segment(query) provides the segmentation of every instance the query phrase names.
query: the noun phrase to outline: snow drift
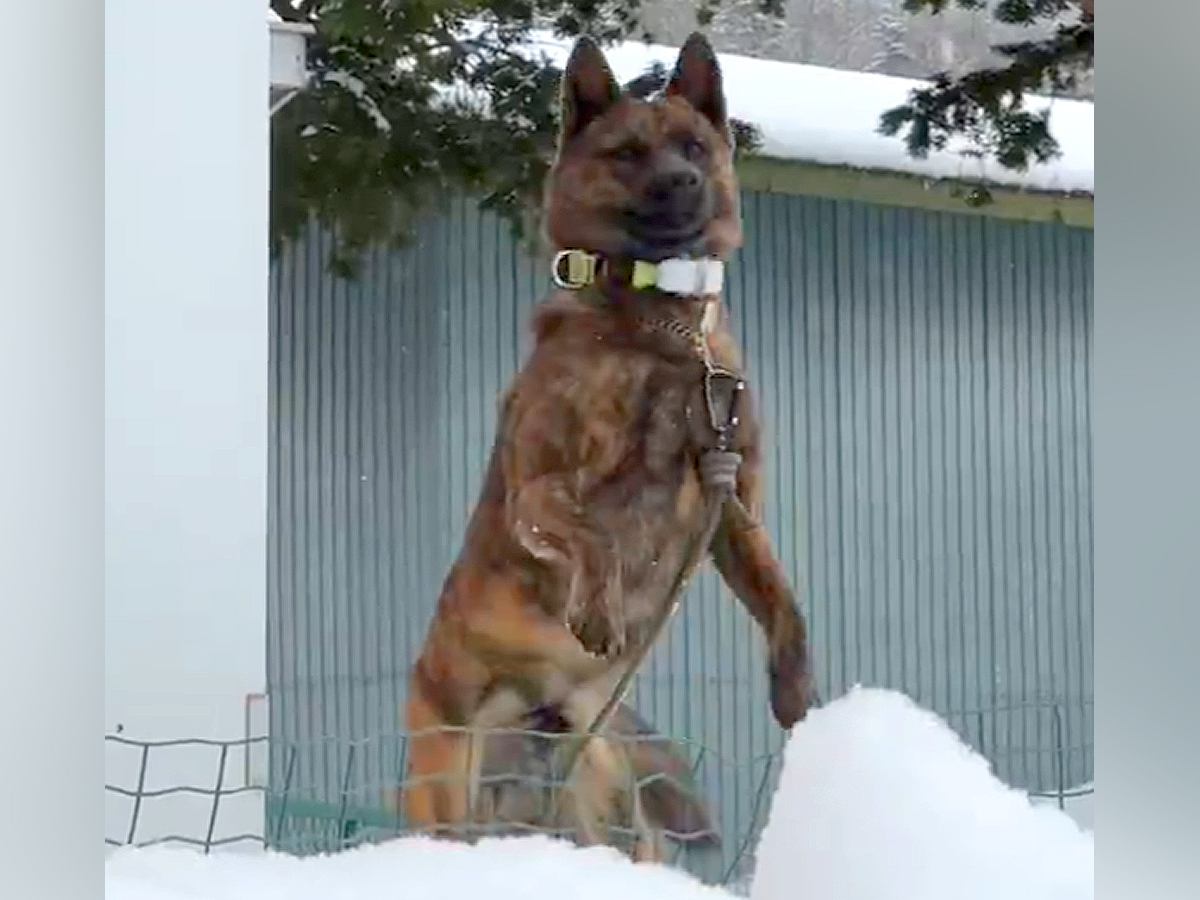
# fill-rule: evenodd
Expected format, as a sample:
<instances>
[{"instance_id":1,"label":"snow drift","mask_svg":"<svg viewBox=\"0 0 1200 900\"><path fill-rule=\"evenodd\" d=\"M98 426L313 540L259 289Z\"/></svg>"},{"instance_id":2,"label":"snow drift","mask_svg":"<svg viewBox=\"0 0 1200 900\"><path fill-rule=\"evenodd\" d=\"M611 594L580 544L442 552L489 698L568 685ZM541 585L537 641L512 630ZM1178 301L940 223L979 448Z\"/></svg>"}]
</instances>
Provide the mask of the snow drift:
<instances>
[{"instance_id":1,"label":"snow drift","mask_svg":"<svg viewBox=\"0 0 1200 900\"><path fill-rule=\"evenodd\" d=\"M390 897L429 900L649 900L730 900L728 892L701 884L684 873L664 867L634 864L611 848L582 849L548 838L538 836L482 840L475 847L425 838L405 838L377 846L366 846L333 855L300 859L276 854L203 856L193 851L163 847L115 852L106 865L106 900L359 900Z\"/></svg>"},{"instance_id":2,"label":"snow drift","mask_svg":"<svg viewBox=\"0 0 1200 900\"><path fill-rule=\"evenodd\" d=\"M1065 793L1062 805L1063 811L1086 830L1094 831L1095 786L1094 781L1068 789ZM1032 799L1036 805L1058 808L1058 798L1053 795L1042 795Z\"/></svg>"},{"instance_id":3,"label":"snow drift","mask_svg":"<svg viewBox=\"0 0 1200 900\"><path fill-rule=\"evenodd\" d=\"M1057 808L1032 805L1027 796L998 782L985 760L969 749L942 720L894 692L858 689L810 715L788 741L780 783L757 852L751 900L1092 900L1093 890L1093 838ZM636 865L609 848L580 849L542 837L491 839L471 846L411 837L330 856L299 859L271 853L202 855L190 850L167 848L116 851L106 862L107 900L332 900L386 896L449 900L729 900L734 895L662 866Z\"/></svg>"},{"instance_id":4,"label":"snow drift","mask_svg":"<svg viewBox=\"0 0 1200 900\"><path fill-rule=\"evenodd\" d=\"M847 697L812 713L787 746L780 782L758 849L751 900L825 899L840 900L1088 900L1094 895L1094 839L1059 809L1032 804L1026 794L1008 787L994 777L986 760L971 750L939 717L920 709L903 695L887 691L855 689Z\"/></svg>"}]
</instances>

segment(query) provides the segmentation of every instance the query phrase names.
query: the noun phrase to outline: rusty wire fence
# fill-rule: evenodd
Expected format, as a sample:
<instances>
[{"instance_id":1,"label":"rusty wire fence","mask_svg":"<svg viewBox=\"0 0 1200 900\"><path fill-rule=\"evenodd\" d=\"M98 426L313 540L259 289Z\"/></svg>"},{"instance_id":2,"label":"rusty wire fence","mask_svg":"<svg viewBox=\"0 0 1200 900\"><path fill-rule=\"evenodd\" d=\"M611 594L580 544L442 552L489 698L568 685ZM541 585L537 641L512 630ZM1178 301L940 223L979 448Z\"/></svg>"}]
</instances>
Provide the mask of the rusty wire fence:
<instances>
[{"instance_id":1,"label":"rusty wire fence","mask_svg":"<svg viewBox=\"0 0 1200 900\"><path fill-rule=\"evenodd\" d=\"M167 843L189 845L207 853L216 850L265 848L296 855L334 852L422 832L408 825L396 801L412 738L399 734L352 741L333 739L285 745L262 736L231 740L180 739L147 742L122 735L105 736L108 758L106 845L113 846ZM748 883L757 837L766 818L780 771L780 753L731 760L695 742L671 739L671 751L682 764L675 772L655 772L617 786L605 815L604 841L631 855L649 842L656 848L658 857L711 883L736 887ZM540 752L527 756L540 762L508 770L486 765L480 780L481 815L473 823L445 830L462 839L536 833L587 843L576 822L563 815L561 797L574 795L579 775L567 782L554 765L555 753ZM1050 752L1054 777L1049 784L1025 785L1031 796L1051 799L1061 806L1093 789L1072 783L1073 757L1091 757L1092 739L1067 741L1064 711L1055 704L1044 704L1053 737L1050 747L994 743L1001 732L994 724L999 713L1028 710L1028 703L1001 710L966 710L945 717L963 739L987 756L997 771L1011 770L1013 759ZM664 789L705 804L716 834L704 827L687 832L672 831L653 810ZM708 786L725 777L746 779L754 788L734 812L715 808ZM514 735L551 745L577 736L507 729L488 736ZM390 777L374 778L362 760L381 755L390 760ZM666 741L657 735L605 736L627 752L632 741ZM324 765L337 765L336 793L325 789Z\"/></svg>"}]
</instances>

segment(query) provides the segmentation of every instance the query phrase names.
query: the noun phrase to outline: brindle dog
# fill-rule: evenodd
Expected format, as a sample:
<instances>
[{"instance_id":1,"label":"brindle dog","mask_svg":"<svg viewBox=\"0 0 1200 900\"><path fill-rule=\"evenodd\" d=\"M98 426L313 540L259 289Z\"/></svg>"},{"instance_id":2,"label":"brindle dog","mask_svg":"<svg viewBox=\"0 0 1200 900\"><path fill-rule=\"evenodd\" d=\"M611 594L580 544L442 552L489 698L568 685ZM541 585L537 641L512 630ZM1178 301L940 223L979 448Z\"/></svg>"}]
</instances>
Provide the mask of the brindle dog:
<instances>
[{"instance_id":1,"label":"brindle dog","mask_svg":"<svg viewBox=\"0 0 1200 900\"><path fill-rule=\"evenodd\" d=\"M685 564L689 543L703 532L708 516L697 462L704 448L704 359L740 372L737 352L716 295L684 296L630 286L632 262L701 257L727 259L743 241L731 136L717 61L705 38L694 34L684 46L663 97L651 102L623 96L597 46L584 38L575 46L564 73L562 132L547 186L547 234L555 249L585 249L603 260L595 285L553 294L536 315L534 349L503 401L492 457L461 553L447 578L423 648L412 674L406 724L412 736L404 804L410 826L434 827L466 822L483 762L473 739L485 730L514 725L539 707L555 707L576 732L589 728L641 643L653 637L651 625ZM804 717L812 698L805 623L765 530L757 521L762 488L760 429L745 401L731 449L742 455L735 493L742 503L729 505L708 548L716 568L766 635L772 712L785 729ZM590 770L615 772L620 768L607 741L587 743Z\"/></svg>"}]
</instances>

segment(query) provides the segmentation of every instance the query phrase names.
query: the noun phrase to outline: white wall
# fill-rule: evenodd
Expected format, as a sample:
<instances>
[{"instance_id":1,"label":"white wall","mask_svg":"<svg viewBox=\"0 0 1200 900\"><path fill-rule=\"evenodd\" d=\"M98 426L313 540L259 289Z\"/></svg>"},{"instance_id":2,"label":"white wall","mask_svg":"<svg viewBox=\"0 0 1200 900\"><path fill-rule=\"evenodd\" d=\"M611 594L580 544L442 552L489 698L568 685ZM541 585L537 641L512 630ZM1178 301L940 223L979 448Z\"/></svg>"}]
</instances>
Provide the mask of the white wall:
<instances>
[{"instance_id":1,"label":"white wall","mask_svg":"<svg viewBox=\"0 0 1200 900\"><path fill-rule=\"evenodd\" d=\"M105 163L106 223L105 324L106 730L136 738L241 737L245 695L265 688L265 520L267 441L267 373L268 33L264 4L239 0L108 0L105 11ZM146 801L138 841L173 832L204 837L210 801L205 798ZM183 781L212 786L218 755L210 751L154 751L147 787ZM241 800L224 809L216 834L261 829L260 802ZM106 781L133 785L136 774L135 753L106 747ZM109 837L124 838L129 804L109 798L106 827ZM242 783L242 756L229 759L227 787ZM62 248L62 263L70 265L70 247Z\"/></svg>"}]
</instances>

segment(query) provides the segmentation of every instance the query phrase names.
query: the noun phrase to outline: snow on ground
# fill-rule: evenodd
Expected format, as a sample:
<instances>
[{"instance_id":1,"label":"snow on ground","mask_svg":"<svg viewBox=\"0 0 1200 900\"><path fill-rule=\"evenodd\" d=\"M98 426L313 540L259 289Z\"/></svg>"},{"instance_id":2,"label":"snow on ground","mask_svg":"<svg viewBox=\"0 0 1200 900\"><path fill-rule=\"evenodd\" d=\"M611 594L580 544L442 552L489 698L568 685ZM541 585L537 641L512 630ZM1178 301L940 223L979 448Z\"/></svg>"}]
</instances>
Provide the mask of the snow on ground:
<instances>
[{"instance_id":1,"label":"snow on ground","mask_svg":"<svg viewBox=\"0 0 1200 900\"><path fill-rule=\"evenodd\" d=\"M1094 829L1094 812L1095 790L1094 781L1089 783L1068 789L1064 794L1063 810L1082 827L1090 831ZM1058 808L1058 798L1054 796L1039 796L1033 800L1038 805Z\"/></svg>"},{"instance_id":2,"label":"snow on ground","mask_svg":"<svg viewBox=\"0 0 1200 900\"><path fill-rule=\"evenodd\" d=\"M1054 806L1032 805L1025 794L1000 784L988 767L942 720L893 691L857 689L807 717L788 742L781 779L757 853L750 900L1093 900L1093 836ZM414 837L328 856L299 859L270 853L201 855L188 849L117 850L106 862L106 900L344 900L381 896L445 900L728 900L734 895L667 868L633 864L609 848L581 849L541 837L484 840L474 847Z\"/></svg>"},{"instance_id":3,"label":"snow on ground","mask_svg":"<svg viewBox=\"0 0 1200 900\"><path fill-rule=\"evenodd\" d=\"M1094 893L1094 844L1092 835L1056 808L1032 804L1025 793L1008 787L994 777L986 760L970 749L939 717L920 709L903 695L888 691L855 689L849 695L811 714L787 745L780 782L758 849L751 900L1018 900L1091 900Z\"/></svg>"},{"instance_id":4,"label":"snow on ground","mask_svg":"<svg viewBox=\"0 0 1200 900\"><path fill-rule=\"evenodd\" d=\"M702 885L684 873L661 866L636 865L610 848L581 849L542 836L484 840L474 847L424 838L405 838L377 846L366 846L334 855L300 859L274 854L219 854L206 857L194 851L161 847L115 852L106 864L105 900L361 900L390 897L429 900L562 900L730 900L731 895L718 888Z\"/></svg>"}]
</instances>

